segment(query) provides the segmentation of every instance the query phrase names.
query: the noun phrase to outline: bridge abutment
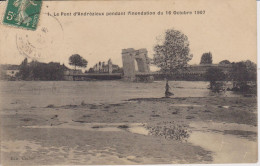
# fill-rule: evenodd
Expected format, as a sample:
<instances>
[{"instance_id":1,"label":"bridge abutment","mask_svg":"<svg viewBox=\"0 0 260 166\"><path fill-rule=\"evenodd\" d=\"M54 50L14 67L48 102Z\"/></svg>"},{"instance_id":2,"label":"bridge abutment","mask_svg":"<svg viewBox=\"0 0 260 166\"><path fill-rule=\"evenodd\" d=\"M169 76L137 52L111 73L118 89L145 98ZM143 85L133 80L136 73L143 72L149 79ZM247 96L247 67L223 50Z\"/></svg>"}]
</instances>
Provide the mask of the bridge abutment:
<instances>
[{"instance_id":1,"label":"bridge abutment","mask_svg":"<svg viewBox=\"0 0 260 166\"><path fill-rule=\"evenodd\" d=\"M142 76L144 78L144 80L148 80L152 77L150 76L145 76L144 74L149 74L150 72L149 59L147 55L147 49L142 49L136 50L132 48L127 48L129 49L123 49L122 52L123 70L124 77L123 75L124 80L129 81L135 81L142 80ZM137 77L137 73L140 73L144 75ZM137 63L137 68L139 69L136 69L136 67L135 63Z\"/></svg>"}]
</instances>

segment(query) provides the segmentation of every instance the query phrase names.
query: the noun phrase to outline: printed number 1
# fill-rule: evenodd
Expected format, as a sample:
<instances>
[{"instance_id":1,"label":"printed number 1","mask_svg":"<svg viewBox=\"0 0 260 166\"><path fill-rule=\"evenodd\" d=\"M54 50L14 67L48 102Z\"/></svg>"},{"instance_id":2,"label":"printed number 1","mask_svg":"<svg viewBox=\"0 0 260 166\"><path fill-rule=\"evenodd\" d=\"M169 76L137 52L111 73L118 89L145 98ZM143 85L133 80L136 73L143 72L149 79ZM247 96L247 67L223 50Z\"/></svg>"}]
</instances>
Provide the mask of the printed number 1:
<instances>
[{"instance_id":1,"label":"printed number 1","mask_svg":"<svg viewBox=\"0 0 260 166\"><path fill-rule=\"evenodd\" d=\"M6 18L8 20L12 20L13 18L13 12L11 11L9 11Z\"/></svg>"}]
</instances>

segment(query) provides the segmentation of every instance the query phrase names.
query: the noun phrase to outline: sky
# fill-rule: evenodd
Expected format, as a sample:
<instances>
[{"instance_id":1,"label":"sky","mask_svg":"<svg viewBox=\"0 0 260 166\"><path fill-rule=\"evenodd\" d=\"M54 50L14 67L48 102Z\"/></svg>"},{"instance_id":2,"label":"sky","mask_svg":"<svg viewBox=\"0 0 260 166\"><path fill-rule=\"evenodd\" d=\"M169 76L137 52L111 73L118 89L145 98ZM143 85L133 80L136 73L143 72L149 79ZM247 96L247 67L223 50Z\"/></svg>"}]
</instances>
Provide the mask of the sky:
<instances>
[{"instance_id":1,"label":"sky","mask_svg":"<svg viewBox=\"0 0 260 166\"><path fill-rule=\"evenodd\" d=\"M189 64L199 64L201 55L206 52L211 52L213 57L213 63L217 63L225 59L232 61L250 60L256 63L256 5L254 0L199 0L193 1L189 0L161 1L146 1L64 1L57 2L43 1L39 24L36 31L32 31L24 29L12 27L0 24L0 64L20 64L25 57L35 58L39 61L44 62L56 61L62 64L68 65L69 56L73 54L79 54L88 61L88 69L100 61L106 61L111 58L113 63L122 66L122 60L121 55L122 49L129 48L139 49L145 47L148 51L148 57L153 58L153 47L163 36L165 30L172 28L182 31L189 38L190 46L190 53L194 55ZM73 12L127 12L129 11L137 12L146 11L156 12L161 11L165 15L145 16L135 16L131 15L119 16L73 16ZM165 11L192 11L193 15L166 15ZM31 54L25 51L25 42L30 42L34 49ZM62 12L67 13L71 13L72 16L49 16ZM5 12L5 2L0 4L0 13ZM199 15L193 13L198 10L205 11L205 14Z\"/></svg>"}]
</instances>

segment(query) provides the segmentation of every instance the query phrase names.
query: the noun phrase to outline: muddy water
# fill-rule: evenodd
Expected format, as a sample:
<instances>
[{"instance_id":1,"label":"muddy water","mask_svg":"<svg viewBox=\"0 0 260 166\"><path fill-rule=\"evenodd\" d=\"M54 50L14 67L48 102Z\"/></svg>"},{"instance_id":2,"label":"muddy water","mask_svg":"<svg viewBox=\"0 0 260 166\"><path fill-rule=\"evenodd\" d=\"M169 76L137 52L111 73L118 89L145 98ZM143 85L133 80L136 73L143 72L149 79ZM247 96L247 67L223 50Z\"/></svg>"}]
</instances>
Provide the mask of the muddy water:
<instances>
[{"instance_id":1,"label":"muddy water","mask_svg":"<svg viewBox=\"0 0 260 166\"><path fill-rule=\"evenodd\" d=\"M238 163L245 162L249 163L256 162L257 156L257 142L241 137L237 135L228 134L224 134L223 131L230 130L242 131L246 131L257 132L257 127L242 124L230 123L203 122L194 122L189 125L192 130L188 142L201 147L212 152L213 156L213 163ZM95 131L106 132L112 131L115 132L130 132L136 134L149 135L149 130L146 128L144 123L127 123L129 124L121 123L77 123L75 122L70 124L66 123L56 126L23 126L29 128L70 128L74 129Z\"/></svg>"},{"instance_id":2,"label":"muddy water","mask_svg":"<svg viewBox=\"0 0 260 166\"><path fill-rule=\"evenodd\" d=\"M207 105L203 105L191 104L172 104L169 106L174 107L204 107ZM226 109L230 108L230 106L224 106L220 105L216 106L215 105L211 105L211 107L221 108L225 108Z\"/></svg>"},{"instance_id":3,"label":"muddy water","mask_svg":"<svg viewBox=\"0 0 260 166\"><path fill-rule=\"evenodd\" d=\"M3 108L18 107L16 108L29 107L44 107L51 104L58 106L73 104L79 105L82 102L89 104L108 103L117 103L134 98L160 98L164 96L164 91L165 81L156 81L148 84L146 83L137 83L118 81L94 81L92 82L84 81L20 81L7 82L0 81L0 95L5 97L0 101ZM208 88L209 82L171 81L169 82L175 97L208 97L217 94L212 94ZM226 92L223 96L240 96L231 92Z\"/></svg>"},{"instance_id":4,"label":"muddy water","mask_svg":"<svg viewBox=\"0 0 260 166\"><path fill-rule=\"evenodd\" d=\"M257 141L253 141L246 138L240 137L239 135L225 134L224 135L223 131L246 131L257 132L257 127L242 124L230 123L203 122L195 122L189 125L193 128L192 134L189 136L188 142L201 147L205 149L213 152L213 163L252 163L257 162Z\"/></svg>"},{"instance_id":5,"label":"muddy water","mask_svg":"<svg viewBox=\"0 0 260 166\"><path fill-rule=\"evenodd\" d=\"M129 131L132 133L140 134L144 135L148 135L149 134L149 130L142 126L137 126L129 128L128 132Z\"/></svg>"},{"instance_id":6,"label":"muddy water","mask_svg":"<svg viewBox=\"0 0 260 166\"><path fill-rule=\"evenodd\" d=\"M196 130L206 130L204 129L211 130L216 130L220 131L229 130L235 130L248 131L257 132L257 127L251 125L241 124L233 123L229 123L221 122L223 123L210 121L206 121L204 122L193 122L189 124L190 127L195 129Z\"/></svg>"},{"instance_id":7,"label":"muddy water","mask_svg":"<svg viewBox=\"0 0 260 166\"><path fill-rule=\"evenodd\" d=\"M195 145L197 145L205 149L213 152L213 163L252 163L257 162L257 142L246 140L248 139L238 138L237 136L231 135L224 135L219 133L194 131L191 135L189 139L189 142Z\"/></svg>"},{"instance_id":8,"label":"muddy water","mask_svg":"<svg viewBox=\"0 0 260 166\"><path fill-rule=\"evenodd\" d=\"M129 132L137 134L148 135L149 133L148 129L145 128L145 124L143 123L102 123L84 123L72 122L70 123L64 123L59 125L53 126L22 126L25 128L60 128L71 129L84 130L91 131L110 132Z\"/></svg>"}]
</instances>

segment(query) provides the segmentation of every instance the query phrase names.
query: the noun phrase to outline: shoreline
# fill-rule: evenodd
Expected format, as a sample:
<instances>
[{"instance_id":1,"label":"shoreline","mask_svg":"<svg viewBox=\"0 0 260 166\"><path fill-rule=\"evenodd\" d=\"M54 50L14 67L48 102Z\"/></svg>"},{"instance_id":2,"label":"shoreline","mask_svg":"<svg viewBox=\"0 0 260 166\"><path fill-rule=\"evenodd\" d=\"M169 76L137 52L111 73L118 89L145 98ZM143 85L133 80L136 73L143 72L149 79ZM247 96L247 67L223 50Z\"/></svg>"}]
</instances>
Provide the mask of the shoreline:
<instances>
[{"instance_id":1,"label":"shoreline","mask_svg":"<svg viewBox=\"0 0 260 166\"><path fill-rule=\"evenodd\" d=\"M115 104L88 104L72 105L36 107L28 108L17 110L8 109L1 111L2 115L2 132L6 133L3 137L2 141L5 146L2 153L3 157L2 162L8 164L24 164L29 165L33 163L48 164L140 164L203 163L219 163L221 157L214 147L202 144L201 136L205 133L213 138L229 138L229 140L235 140L241 144L245 144L252 148L247 150L251 155L243 160L246 162L257 162L257 154L254 149L257 138L257 102L255 97L242 98L236 97L191 97L189 98L159 98L153 99L149 98L137 99L133 99ZM10 146L16 146L21 148L24 144L28 147L22 152L15 152L15 149L11 150ZM237 154L236 160L240 161L241 154ZM232 142L225 146L233 147ZM229 155L228 149L227 152L223 151L221 153ZM236 162L227 160L226 163ZM52 157L54 154L59 160ZM11 160L16 157L18 160ZM29 158L27 161L22 158ZM74 155L69 157L70 153Z\"/></svg>"}]
</instances>

